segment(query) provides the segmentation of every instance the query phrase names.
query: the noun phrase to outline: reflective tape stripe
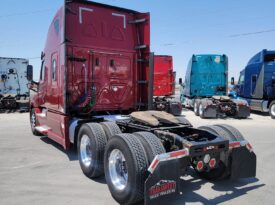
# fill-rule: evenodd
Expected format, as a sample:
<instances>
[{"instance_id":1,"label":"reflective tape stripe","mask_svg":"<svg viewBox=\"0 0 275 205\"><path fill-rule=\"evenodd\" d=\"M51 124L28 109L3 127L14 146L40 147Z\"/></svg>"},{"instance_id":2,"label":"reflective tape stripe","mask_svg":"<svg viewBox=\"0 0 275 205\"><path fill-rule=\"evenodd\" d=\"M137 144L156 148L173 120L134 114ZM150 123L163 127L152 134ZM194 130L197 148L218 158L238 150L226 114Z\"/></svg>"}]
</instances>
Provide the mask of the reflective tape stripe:
<instances>
[{"instance_id":1,"label":"reflective tape stripe","mask_svg":"<svg viewBox=\"0 0 275 205\"><path fill-rule=\"evenodd\" d=\"M242 146L241 145L241 143L239 142L231 142L229 145L230 148L234 148Z\"/></svg>"},{"instance_id":2,"label":"reflective tape stripe","mask_svg":"<svg viewBox=\"0 0 275 205\"><path fill-rule=\"evenodd\" d=\"M248 141L245 140L241 141L233 142L229 143L229 148L235 148L240 147L243 146L241 147L245 146L251 153L253 150L253 149L251 145Z\"/></svg>"},{"instance_id":3,"label":"reflective tape stripe","mask_svg":"<svg viewBox=\"0 0 275 205\"><path fill-rule=\"evenodd\" d=\"M178 151L177 151L169 153L170 155L170 157L175 158L173 157L178 157L187 155L188 154L188 150L180 150Z\"/></svg>"},{"instance_id":4,"label":"reflective tape stripe","mask_svg":"<svg viewBox=\"0 0 275 205\"><path fill-rule=\"evenodd\" d=\"M247 142L246 147L250 152L253 152L253 148L250 143L248 143Z\"/></svg>"},{"instance_id":5,"label":"reflective tape stripe","mask_svg":"<svg viewBox=\"0 0 275 205\"><path fill-rule=\"evenodd\" d=\"M166 153L165 153L155 156L155 157L148 169L149 172L152 173L153 173L159 163L159 162L164 161L165 161L181 158L189 155L189 151L188 149L185 149L177 151Z\"/></svg>"}]
</instances>

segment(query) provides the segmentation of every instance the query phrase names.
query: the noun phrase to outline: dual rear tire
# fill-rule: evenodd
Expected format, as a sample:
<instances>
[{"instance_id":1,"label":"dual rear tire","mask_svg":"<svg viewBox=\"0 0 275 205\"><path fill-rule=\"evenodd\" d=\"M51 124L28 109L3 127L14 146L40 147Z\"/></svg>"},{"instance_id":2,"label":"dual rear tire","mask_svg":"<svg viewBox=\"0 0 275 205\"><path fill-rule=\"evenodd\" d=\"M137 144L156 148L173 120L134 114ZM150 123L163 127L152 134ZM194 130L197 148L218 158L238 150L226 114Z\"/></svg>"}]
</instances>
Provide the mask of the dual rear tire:
<instances>
[{"instance_id":1,"label":"dual rear tire","mask_svg":"<svg viewBox=\"0 0 275 205\"><path fill-rule=\"evenodd\" d=\"M196 116L199 116L199 101L195 100L194 105L194 112Z\"/></svg>"},{"instance_id":2,"label":"dual rear tire","mask_svg":"<svg viewBox=\"0 0 275 205\"><path fill-rule=\"evenodd\" d=\"M154 134L147 132L138 132L131 134L119 134L112 137L108 143L105 152L104 164L105 166L105 177L110 191L114 199L121 204L134 204L139 202L143 200L144 194L144 184L146 179L148 175L147 170L156 155L166 152L161 142ZM124 160L114 160L113 154L114 155L117 153L121 153L123 157L121 158ZM121 181L118 183L116 182Z\"/></svg>"},{"instance_id":3,"label":"dual rear tire","mask_svg":"<svg viewBox=\"0 0 275 205\"><path fill-rule=\"evenodd\" d=\"M84 174L90 178L96 178L104 175L110 191L114 199L121 204L134 204L143 200L144 194L144 184L147 177L147 170L156 155L166 152L161 142L154 134L147 132L139 132L131 134L122 134L118 126L114 123L88 123L81 126L78 137L78 152L80 165Z\"/></svg>"},{"instance_id":4,"label":"dual rear tire","mask_svg":"<svg viewBox=\"0 0 275 205\"><path fill-rule=\"evenodd\" d=\"M206 126L202 126L198 128L205 131L206 131L214 135L222 137L224 140L228 140L230 142L229 143L238 141L242 141L245 140L243 136L240 132L240 131L233 127L229 125L219 124L221 125ZM198 175L201 177L211 181L225 179L230 177L230 164L226 165L223 161L219 161L219 163L217 167L209 171L206 171L198 172ZM227 159L229 157L229 153L224 153L227 155Z\"/></svg>"}]
</instances>

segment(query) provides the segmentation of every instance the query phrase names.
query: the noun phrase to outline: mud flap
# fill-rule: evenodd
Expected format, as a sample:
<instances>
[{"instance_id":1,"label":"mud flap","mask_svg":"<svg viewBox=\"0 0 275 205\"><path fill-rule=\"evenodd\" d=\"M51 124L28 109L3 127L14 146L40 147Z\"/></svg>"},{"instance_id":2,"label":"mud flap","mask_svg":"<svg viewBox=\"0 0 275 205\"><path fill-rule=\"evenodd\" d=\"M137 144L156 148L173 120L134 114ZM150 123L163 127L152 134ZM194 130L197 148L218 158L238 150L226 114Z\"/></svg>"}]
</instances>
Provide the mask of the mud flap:
<instances>
[{"instance_id":1,"label":"mud flap","mask_svg":"<svg viewBox=\"0 0 275 205\"><path fill-rule=\"evenodd\" d=\"M170 113L176 116L180 116L182 112L182 104L179 102L173 101L169 101L169 113Z\"/></svg>"},{"instance_id":2,"label":"mud flap","mask_svg":"<svg viewBox=\"0 0 275 205\"><path fill-rule=\"evenodd\" d=\"M145 200L144 205L162 205L169 204L170 202L175 200L181 196L181 181L180 177L183 176L189 163L189 157L182 157L184 158L170 160L166 161L161 161L156 168L152 174L150 174L145 183L145 189L144 198Z\"/></svg>"},{"instance_id":3,"label":"mud flap","mask_svg":"<svg viewBox=\"0 0 275 205\"><path fill-rule=\"evenodd\" d=\"M250 116L250 108L247 106L242 106L238 105L238 107L236 115L237 118L246 118Z\"/></svg>"},{"instance_id":4,"label":"mud flap","mask_svg":"<svg viewBox=\"0 0 275 205\"><path fill-rule=\"evenodd\" d=\"M254 152L247 149L246 146L241 146L243 147L234 148L232 149L231 156L232 161L231 162L231 174L230 179L235 180L233 179L244 178L255 177L256 175L256 156Z\"/></svg>"},{"instance_id":5,"label":"mud flap","mask_svg":"<svg viewBox=\"0 0 275 205\"><path fill-rule=\"evenodd\" d=\"M207 106L204 111L204 114L203 114L205 118L216 118L217 116L217 111L216 107L211 106Z\"/></svg>"}]
</instances>

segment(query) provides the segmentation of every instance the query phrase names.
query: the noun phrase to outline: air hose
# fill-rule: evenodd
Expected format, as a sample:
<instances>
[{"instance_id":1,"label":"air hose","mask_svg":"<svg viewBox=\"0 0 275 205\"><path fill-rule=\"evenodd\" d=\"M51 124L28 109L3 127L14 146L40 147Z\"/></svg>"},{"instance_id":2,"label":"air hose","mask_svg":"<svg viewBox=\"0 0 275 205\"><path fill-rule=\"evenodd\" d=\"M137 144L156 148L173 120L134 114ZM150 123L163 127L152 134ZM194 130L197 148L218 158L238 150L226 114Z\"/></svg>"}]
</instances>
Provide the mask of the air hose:
<instances>
[{"instance_id":1,"label":"air hose","mask_svg":"<svg viewBox=\"0 0 275 205\"><path fill-rule=\"evenodd\" d=\"M82 108L91 109L95 106L96 102L96 86L93 85L89 91L88 92L85 98L84 102L83 102L76 106L79 108Z\"/></svg>"}]
</instances>

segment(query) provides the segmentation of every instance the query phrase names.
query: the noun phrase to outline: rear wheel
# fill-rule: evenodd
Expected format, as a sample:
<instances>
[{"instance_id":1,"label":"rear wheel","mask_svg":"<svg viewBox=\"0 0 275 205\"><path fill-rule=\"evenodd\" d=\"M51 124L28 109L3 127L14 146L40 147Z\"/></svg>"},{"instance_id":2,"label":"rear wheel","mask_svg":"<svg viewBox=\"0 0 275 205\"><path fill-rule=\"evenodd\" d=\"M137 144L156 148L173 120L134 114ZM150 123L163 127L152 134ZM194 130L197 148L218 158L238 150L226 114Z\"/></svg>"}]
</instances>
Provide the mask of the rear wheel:
<instances>
[{"instance_id":1,"label":"rear wheel","mask_svg":"<svg viewBox=\"0 0 275 205\"><path fill-rule=\"evenodd\" d=\"M275 119L275 101L272 101L269 107L269 113L272 119Z\"/></svg>"},{"instance_id":2,"label":"rear wheel","mask_svg":"<svg viewBox=\"0 0 275 205\"><path fill-rule=\"evenodd\" d=\"M148 165L145 149L140 141L135 135L129 134L120 134L112 137L109 141L106 148L104 157L105 175L106 181L108 185L110 191L113 197L118 203L123 204L134 204L143 200L144 194L144 186Z\"/></svg>"},{"instance_id":3,"label":"rear wheel","mask_svg":"<svg viewBox=\"0 0 275 205\"><path fill-rule=\"evenodd\" d=\"M82 125L79 131L78 137L77 150L78 150L79 162L82 170L85 175L90 178L94 178L102 176L104 173L103 158L104 160L104 151L107 141L104 131L100 125L101 124L95 123L88 123Z\"/></svg>"},{"instance_id":4,"label":"rear wheel","mask_svg":"<svg viewBox=\"0 0 275 205\"><path fill-rule=\"evenodd\" d=\"M215 180L224 179L228 177L230 173L229 172L225 164L221 161L219 161L218 166L215 168L208 171L197 172L199 176L208 180ZM213 126L202 126L197 129L200 129L206 131L217 136L223 137L226 140L233 141L235 140L235 136L234 138L231 133L228 132L228 131L221 127L215 125Z\"/></svg>"},{"instance_id":5,"label":"rear wheel","mask_svg":"<svg viewBox=\"0 0 275 205\"><path fill-rule=\"evenodd\" d=\"M223 137L225 139L231 141L233 140L231 134L227 132L227 131L220 127L213 125L211 126L202 126L197 129L199 129L207 131L217 136Z\"/></svg>"},{"instance_id":6,"label":"rear wheel","mask_svg":"<svg viewBox=\"0 0 275 205\"><path fill-rule=\"evenodd\" d=\"M133 133L141 142L145 150L147 158L148 158L148 165L152 164L151 163L155 157L155 156L160 154L165 153L165 149L164 149L163 145L160 140L157 136L149 132L135 132L137 133Z\"/></svg>"},{"instance_id":7,"label":"rear wheel","mask_svg":"<svg viewBox=\"0 0 275 205\"><path fill-rule=\"evenodd\" d=\"M220 125L216 125L216 126L221 128L225 130L231 137L231 141L241 141L245 140L243 136L240 132L240 131L236 129L236 128L229 125L221 124Z\"/></svg>"},{"instance_id":8,"label":"rear wheel","mask_svg":"<svg viewBox=\"0 0 275 205\"><path fill-rule=\"evenodd\" d=\"M102 127L105 132L107 139L108 140L113 136L117 134L121 134L122 133L120 129L116 123L112 122L103 122L101 123L100 123Z\"/></svg>"},{"instance_id":9,"label":"rear wheel","mask_svg":"<svg viewBox=\"0 0 275 205\"><path fill-rule=\"evenodd\" d=\"M202 103L200 103L199 106L199 115L202 119L205 118L204 113L204 108Z\"/></svg>"},{"instance_id":10,"label":"rear wheel","mask_svg":"<svg viewBox=\"0 0 275 205\"><path fill-rule=\"evenodd\" d=\"M33 135L37 136L41 136L42 134L38 132L35 128L37 125L37 121L36 114L34 109L31 109L30 116L30 120L31 130L33 134Z\"/></svg>"},{"instance_id":11,"label":"rear wheel","mask_svg":"<svg viewBox=\"0 0 275 205\"><path fill-rule=\"evenodd\" d=\"M195 100L194 105L194 112L196 116L199 116L199 105L198 101Z\"/></svg>"}]
</instances>

